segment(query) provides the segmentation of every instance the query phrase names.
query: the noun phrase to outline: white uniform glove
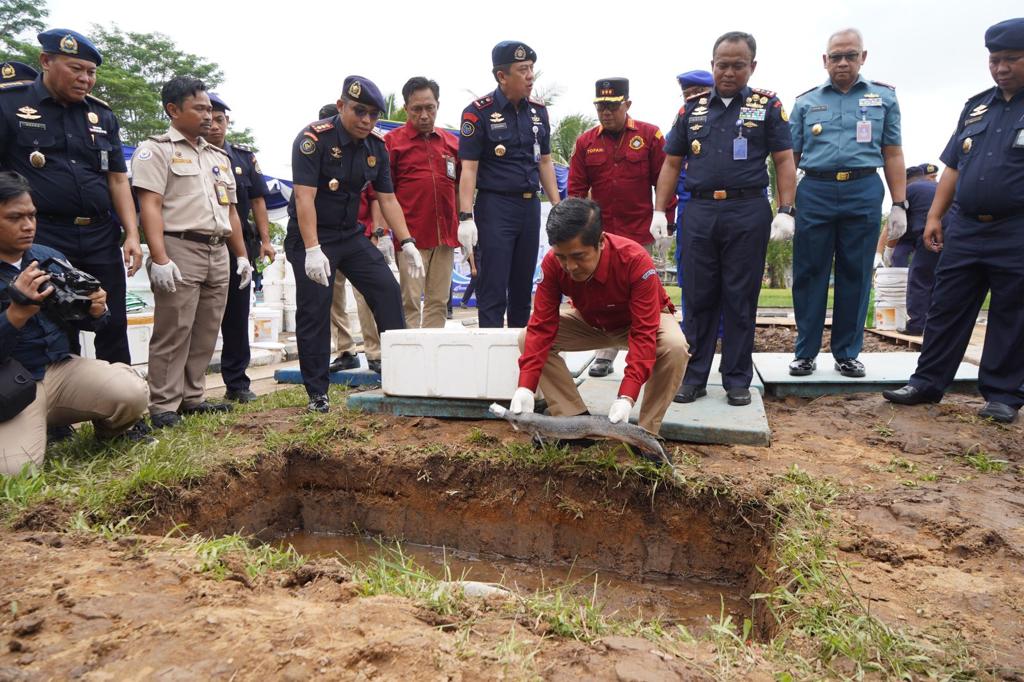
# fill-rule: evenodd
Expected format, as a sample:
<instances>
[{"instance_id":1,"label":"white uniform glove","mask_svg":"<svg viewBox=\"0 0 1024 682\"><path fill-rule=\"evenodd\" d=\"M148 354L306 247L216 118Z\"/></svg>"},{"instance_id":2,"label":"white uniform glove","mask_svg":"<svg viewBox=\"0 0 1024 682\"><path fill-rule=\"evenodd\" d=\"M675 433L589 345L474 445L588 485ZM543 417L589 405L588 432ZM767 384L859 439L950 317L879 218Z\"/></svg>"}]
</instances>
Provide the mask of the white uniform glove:
<instances>
[{"instance_id":1,"label":"white uniform glove","mask_svg":"<svg viewBox=\"0 0 1024 682\"><path fill-rule=\"evenodd\" d=\"M304 267L307 277L311 280L321 285L326 287L330 285L330 264L328 259L322 251L320 245L305 249L306 253Z\"/></svg>"},{"instance_id":2,"label":"white uniform glove","mask_svg":"<svg viewBox=\"0 0 1024 682\"><path fill-rule=\"evenodd\" d=\"M795 220L793 216L785 213L778 213L773 220L771 224L771 232L770 239L773 241L787 241L793 238L795 230Z\"/></svg>"},{"instance_id":3,"label":"white uniform glove","mask_svg":"<svg viewBox=\"0 0 1024 682\"><path fill-rule=\"evenodd\" d=\"M885 263L882 255L876 252L874 256L873 269L877 269L881 267L885 267Z\"/></svg>"},{"instance_id":4,"label":"white uniform glove","mask_svg":"<svg viewBox=\"0 0 1024 682\"><path fill-rule=\"evenodd\" d=\"M413 242L406 242L401 248L405 257L405 265L408 275L415 279L422 279L425 275L425 270L422 258L418 250Z\"/></svg>"},{"instance_id":5,"label":"white uniform glove","mask_svg":"<svg viewBox=\"0 0 1024 682\"><path fill-rule=\"evenodd\" d=\"M161 265L151 261L149 277L155 291L171 293L176 291L175 281L179 282L183 282L183 278L177 265L169 259L168 262Z\"/></svg>"},{"instance_id":6,"label":"white uniform glove","mask_svg":"<svg viewBox=\"0 0 1024 682\"><path fill-rule=\"evenodd\" d=\"M882 258L882 262L885 267L892 267L892 258L894 251L894 247L885 246L883 250Z\"/></svg>"},{"instance_id":7,"label":"white uniform glove","mask_svg":"<svg viewBox=\"0 0 1024 682\"><path fill-rule=\"evenodd\" d=\"M529 414L534 412L535 403L534 392L524 387L520 387L516 389L511 400L509 410L514 414L520 414L525 412Z\"/></svg>"},{"instance_id":8,"label":"white uniform glove","mask_svg":"<svg viewBox=\"0 0 1024 682\"><path fill-rule=\"evenodd\" d=\"M248 257L242 257L237 257L236 260L237 265L236 272L240 278L239 290L243 290L247 288L251 282L253 269Z\"/></svg>"},{"instance_id":9,"label":"white uniform glove","mask_svg":"<svg viewBox=\"0 0 1024 682\"><path fill-rule=\"evenodd\" d=\"M396 257L393 239L388 235L378 237L377 247L384 257L388 265L391 265L395 263Z\"/></svg>"},{"instance_id":10,"label":"white uniform glove","mask_svg":"<svg viewBox=\"0 0 1024 682\"><path fill-rule=\"evenodd\" d=\"M906 233L907 227L907 219L906 210L901 206L895 205L891 208L887 223L888 231L888 240L891 241L901 238Z\"/></svg>"},{"instance_id":11,"label":"white uniform glove","mask_svg":"<svg viewBox=\"0 0 1024 682\"><path fill-rule=\"evenodd\" d=\"M667 229L668 222L664 211L660 211L654 210L650 227L650 234L657 240L668 236Z\"/></svg>"},{"instance_id":12,"label":"white uniform glove","mask_svg":"<svg viewBox=\"0 0 1024 682\"><path fill-rule=\"evenodd\" d=\"M633 404L627 397L618 397L611 405L608 416L611 423L628 422Z\"/></svg>"},{"instance_id":13,"label":"white uniform glove","mask_svg":"<svg viewBox=\"0 0 1024 682\"><path fill-rule=\"evenodd\" d=\"M478 230L474 220L472 219L460 221L458 228L457 238L465 254L469 254L473 252L474 248L478 242Z\"/></svg>"}]
</instances>

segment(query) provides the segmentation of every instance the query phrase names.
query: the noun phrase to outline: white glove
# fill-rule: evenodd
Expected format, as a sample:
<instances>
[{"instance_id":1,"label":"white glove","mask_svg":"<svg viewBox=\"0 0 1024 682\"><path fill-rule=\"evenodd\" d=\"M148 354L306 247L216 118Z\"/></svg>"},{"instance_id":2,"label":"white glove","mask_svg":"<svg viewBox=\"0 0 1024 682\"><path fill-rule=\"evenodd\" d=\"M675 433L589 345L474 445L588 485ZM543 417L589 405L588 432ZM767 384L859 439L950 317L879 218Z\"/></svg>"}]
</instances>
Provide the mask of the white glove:
<instances>
[{"instance_id":1,"label":"white glove","mask_svg":"<svg viewBox=\"0 0 1024 682\"><path fill-rule=\"evenodd\" d=\"M478 242L478 230L474 219L460 221L458 228L457 238L465 254L469 254L473 252L475 246Z\"/></svg>"},{"instance_id":2,"label":"white glove","mask_svg":"<svg viewBox=\"0 0 1024 682\"><path fill-rule=\"evenodd\" d=\"M891 241L901 238L906 233L907 227L907 218L906 211L903 207L895 205L891 208L887 223L888 231L888 240Z\"/></svg>"},{"instance_id":3,"label":"white glove","mask_svg":"<svg viewBox=\"0 0 1024 682\"><path fill-rule=\"evenodd\" d=\"M628 422L633 404L628 398L622 397L618 397L611 405L608 416L611 423Z\"/></svg>"},{"instance_id":4,"label":"white glove","mask_svg":"<svg viewBox=\"0 0 1024 682\"><path fill-rule=\"evenodd\" d=\"M395 254L394 243L392 239L389 235L378 237L377 247L384 257L389 266L395 263Z\"/></svg>"},{"instance_id":5,"label":"white glove","mask_svg":"<svg viewBox=\"0 0 1024 682\"><path fill-rule=\"evenodd\" d=\"M650 229L650 234L657 240L668 236L667 229L668 222L664 211L659 211L655 210L653 213Z\"/></svg>"},{"instance_id":6,"label":"white glove","mask_svg":"<svg viewBox=\"0 0 1024 682\"><path fill-rule=\"evenodd\" d=\"M873 269L877 269L881 267L885 267L885 263L882 254L876 253L874 254Z\"/></svg>"},{"instance_id":7,"label":"white glove","mask_svg":"<svg viewBox=\"0 0 1024 682\"><path fill-rule=\"evenodd\" d=\"M885 267L892 267L892 258L894 251L894 247L885 246L883 250L882 258L882 262Z\"/></svg>"},{"instance_id":8,"label":"white glove","mask_svg":"<svg viewBox=\"0 0 1024 682\"><path fill-rule=\"evenodd\" d=\"M405 257L405 265L408 275L415 279L422 279L425 275L425 270L422 258L414 243L410 242L406 242L401 248Z\"/></svg>"},{"instance_id":9,"label":"white glove","mask_svg":"<svg viewBox=\"0 0 1024 682\"><path fill-rule=\"evenodd\" d=\"M793 238L795 230L795 220L793 216L785 213L778 213L773 220L771 224L771 233L770 237L771 241L787 241Z\"/></svg>"},{"instance_id":10,"label":"white glove","mask_svg":"<svg viewBox=\"0 0 1024 682\"><path fill-rule=\"evenodd\" d=\"M534 412L535 403L534 392L524 387L520 387L516 389L511 400L509 410L514 414L520 414L525 412L529 414Z\"/></svg>"},{"instance_id":11,"label":"white glove","mask_svg":"<svg viewBox=\"0 0 1024 682\"><path fill-rule=\"evenodd\" d=\"M155 262L151 262L149 277L155 291L171 293L176 291L175 281L179 282L183 282L183 278L177 265L169 259L168 262L162 265Z\"/></svg>"},{"instance_id":12,"label":"white glove","mask_svg":"<svg viewBox=\"0 0 1024 682\"><path fill-rule=\"evenodd\" d=\"M320 245L305 249L306 253L304 267L307 277L311 280L325 287L329 286L330 266L329 260L322 251Z\"/></svg>"},{"instance_id":13,"label":"white glove","mask_svg":"<svg viewBox=\"0 0 1024 682\"><path fill-rule=\"evenodd\" d=\"M248 257L237 257L236 259L237 267L236 272L240 277L240 283L238 289L243 290L247 288L251 282L253 269Z\"/></svg>"}]
</instances>

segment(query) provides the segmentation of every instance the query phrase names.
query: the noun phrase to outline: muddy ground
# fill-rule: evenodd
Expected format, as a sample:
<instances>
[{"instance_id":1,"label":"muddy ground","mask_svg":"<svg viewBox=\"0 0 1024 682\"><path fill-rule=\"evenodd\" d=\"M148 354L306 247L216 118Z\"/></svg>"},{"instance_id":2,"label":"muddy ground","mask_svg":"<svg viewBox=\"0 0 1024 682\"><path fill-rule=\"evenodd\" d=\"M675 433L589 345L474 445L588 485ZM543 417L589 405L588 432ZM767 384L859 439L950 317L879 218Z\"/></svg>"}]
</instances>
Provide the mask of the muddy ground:
<instances>
[{"instance_id":1,"label":"muddy ground","mask_svg":"<svg viewBox=\"0 0 1024 682\"><path fill-rule=\"evenodd\" d=\"M262 451L262 433L305 429L300 407L242 416L232 429L252 437L238 453L238 466L226 466L187 486L151 491L153 514L139 535L119 537L66 532L72 510L46 505L28 512L2 533L0 560L0 680L69 679L371 679L454 680L543 678L556 680L771 679L786 666L755 645L743 660L727 663L708 640L669 648L639 637L607 636L586 643L553 634L547 626L489 602L466 604L458 615L441 616L406 598L360 595L345 566L327 560L251 578L238 566L219 581L196 569L200 561L177 540L161 537L177 524L213 535L244 529L268 538L295 528L334 529L353 524L411 540L507 551L549 562L578 556L589 565L635 574L688 575L740 584L748 593L771 588L758 566L774 577L773 532L765 502L784 472L797 465L813 477L833 481L841 491L833 506L831 537L854 592L869 612L889 624L965 644L974 660L973 678L1024 680L1024 427L987 424L974 417L981 398L954 394L938 405L907 408L891 405L871 393L813 399L765 399L773 434L772 447L673 444L680 471L701 487L659 488L586 467L540 468L493 460L494 448L527 441L505 424L349 415L334 437L315 450ZM752 607L756 638L784 633L763 608ZM844 673L842 665L812 678Z\"/></svg>"}]
</instances>

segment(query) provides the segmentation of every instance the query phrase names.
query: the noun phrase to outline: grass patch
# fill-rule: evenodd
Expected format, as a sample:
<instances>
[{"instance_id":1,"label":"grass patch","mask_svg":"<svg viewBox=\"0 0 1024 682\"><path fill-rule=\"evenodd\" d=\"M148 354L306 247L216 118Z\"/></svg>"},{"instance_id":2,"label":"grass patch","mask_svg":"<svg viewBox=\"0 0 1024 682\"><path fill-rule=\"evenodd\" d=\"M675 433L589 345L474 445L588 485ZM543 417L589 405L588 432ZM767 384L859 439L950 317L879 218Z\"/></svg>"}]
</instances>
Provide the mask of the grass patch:
<instances>
[{"instance_id":1,"label":"grass patch","mask_svg":"<svg viewBox=\"0 0 1024 682\"><path fill-rule=\"evenodd\" d=\"M793 308L792 289L776 289L762 288L759 293L758 302L758 308ZM681 301L681 287L666 284L665 289L673 303L678 306ZM834 297L834 290L830 287L828 291L827 308L832 310ZM990 305L990 293L983 302L981 309L988 310Z\"/></svg>"},{"instance_id":2,"label":"grass patch","mask_svg":"<svg viewBox=\"0 0 1024 682\"><path fill-rule=\"evenodd\" d=\"M305 559L290 546L284 549L256 541L252 538L237 533L212 539L197 535L187 538L185 545L178 551L186 551L195 555L198 561L194 568L198 572L219 580L234 578L254 579L270 570L291 570L297 568L305 563Z\"/></svg>"},{"instance_id":3,"label":"grass patch","mask_svg":"<svg viewBox=\"0 0 1024 682\"><path fill-rule=\"evenodd\" d=\"M982 473L998 473L1004 471L1009 464L1008 460L994 458L981 448L980 444L976 444L968 449L960 459L967 465Z\"/></svg>"}]
</instances>

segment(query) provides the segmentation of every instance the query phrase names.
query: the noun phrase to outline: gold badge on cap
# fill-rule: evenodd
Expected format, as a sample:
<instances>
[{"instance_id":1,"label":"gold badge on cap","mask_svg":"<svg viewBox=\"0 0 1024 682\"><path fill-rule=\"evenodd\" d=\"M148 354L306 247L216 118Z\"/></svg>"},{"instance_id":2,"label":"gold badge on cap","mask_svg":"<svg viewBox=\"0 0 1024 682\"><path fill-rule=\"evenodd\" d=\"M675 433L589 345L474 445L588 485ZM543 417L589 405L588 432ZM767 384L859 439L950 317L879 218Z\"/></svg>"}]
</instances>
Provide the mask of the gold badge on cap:
<instances>
[{"instance_id":1,"label":"gold badge on cap","mask_svg":"<svg viewBox=\"0 0 1024 682\"><path fill-rule=\"evenodd\" d=\"M32 166L36 168L43 168L46 162L46 158L44 154L37 150L30 153L29 160Z\"/></svg>"},{"instance_id":2,"label":"gold badge on cap","mask_svg":"<svg viewBox=\"0 0 1024 682\"><path fill-rule=\"evenodd\" d=\"M69 34L64 36L60 42L59 47L62 52L69 54L77 54L79 46L76 39L73 35Z\"/></svg>"},{"instance_id":3,"label":"gold badge on cap","mask_svg":"<svg viewBox=\"0 0 1024 682\"><path fill-rule=\"evenodd\" d=\"M962 152L966 154L970 151L973 145L973 140L969 137L965 138L962 144Z\"/></svg>"},{"instance_id":4,"label":"gold badge on cap","mask_svg":"<svg viewBox=\"0 0 1024 682\"><path fill-rule=\"evenodd\" d=\"M16 73L15 69L12 65L8 63L4 63L0 72L0 76L4 79L9 79L14 77Z\"/></svg>"},{"instance_id":5,"label":"gold badge on cap","mask_svg":"<svg viewBox=\"0 0 1024 682\"><path fill-rule=\"evenodd\" d=\"M519 45L515 50L513 55L515 60L521 61L526 59L526 50L523 45Z\"/></svg>"},{"instance_id":6,"label":"gold badge on cap","mask_svg":"<svg viewBox=\"0 0 1024 682\"><path fill-rule=\"evenodd\" d=\"M502 144L498 144L494 150L495 155L499 157L503 157L506 153L506 147Z\"/></svg>"},{"instance_id":7,"label":"gold badge on cap","mask_svg":"<svg viewBox=\"0 0 1024 682\"><path fill-rule=\"evenodd\" d=\"M328 183L328 186L331 191L338 191L340 184L336 178L332 178Z\"/></svg>"},{"instance_id":8,"label":"gold badge on cap","mask_svg":"<svg viewBox=\"0 0 1024 682\"><path fill-rule=\"evenodd\" d=\"M812 134L816 136L821 134L823 128L820 123L815 123L811 129Z\"/></svg>"},{"instance_id":9,"label":"gold badge on cap","mask_svg":"<svg viewBox=\"0 0 1024 682\"><path fill-rule=\"evenodd\" d=\"M701 152L701 144L699 140L694 140L691 144L691 150L694 155L699 155Z\"/></svg>"},{"instance_id":10,"label":"gold badge on cap","mask_svg":"<svg viewBox=\"0 0 1024 682\"><path fill-rule=\"evenodd\" d=\"M348 93L350 97L357 99L360 97L362 89L360 82L358 80L354 80L350 85L348 89Z\"/></svg>"},{"instance_id":11,"label":"gold badge on cap","mask_svg":"<svg viewBox=\"0 0 1024 682\"><path fill-rule=\"evenodd\" d=\"M368 167L370 168L374 168L377 164L377 160L375 156L371 155L367 157L366 162Z\"/></svg>"},{"instance_id":12,"label":"gold badge on cap","mask_svg":"<svg viewBox=\"0 0 1024 682\"><path fill-rule=\"evenodd\" d=\"M337 146L332 146L329 152L331 157L336 160L341 159L342 155L342 149Z\"/></svg>"},{"instance_id":13,"label":"gold badge on cap","mask_svg":"<svg viewBox=\"0 0 1024 682\"><path fill-rule=\"evenodd\" d=\"M94 112L89 111L87 115L88 122L94 125L99 124L99 119L98 115Z\"/></svg>"}]
</instances>

